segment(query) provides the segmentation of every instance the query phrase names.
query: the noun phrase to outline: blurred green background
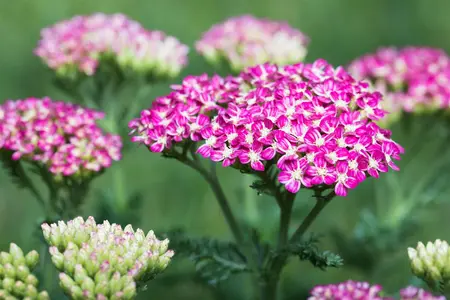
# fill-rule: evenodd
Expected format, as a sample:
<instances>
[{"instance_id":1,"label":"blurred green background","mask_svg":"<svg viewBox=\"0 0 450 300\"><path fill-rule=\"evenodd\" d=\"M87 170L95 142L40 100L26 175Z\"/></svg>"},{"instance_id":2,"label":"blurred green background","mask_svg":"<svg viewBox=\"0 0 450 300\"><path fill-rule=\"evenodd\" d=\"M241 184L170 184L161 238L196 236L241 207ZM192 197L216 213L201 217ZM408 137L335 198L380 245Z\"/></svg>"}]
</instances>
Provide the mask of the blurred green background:
<instances>
[{"instance_id":1,"label":"blurred green background","mask_svg":"<svg viewBox=\"0 0 450 300\"><path fill-rule=\"evenodd\" d=\"M32 52L39 38L39 30L60 20L80 14L121 12L142 23L145 27L164 31L192 47L196 39L213 24L232 16L248 13L261 17L284 20L308 35L312 40L307 61L322 57L336 65L345 65L356 57L386 45L426 45L450 50L450 1L446 0L242 0L162 0L158 1L146 0L65 0L61 1L41 0L0 0L0 100L48 96L58 99L63 97L51 84L51 74ZM146 230L153 229L160 231L174 227L183 227L196 236L207 235L226 239L230 236L212 193L197 173L174 161L164 159L141 148L137 148L118 166L126 170L129 190L140 189L146 195L139 226ZM312 231L324 234L322 247L336 250L336 239L330 238L331 229L339 229L342 236L350 236L363 208L371 208L375 200L383 202L378 208L379 218L389 215L389 205L396 190L408 191L428 172L439 174L441 179L447 175L445 169L430 169L435 158L445 156L448 146L431 128L440 120L413 118L412 122L416 129L401 125L394 127L394 136L406 149L402 171L379 180L368 180L346 198L336 198L319 218ZM325 272L313 269L306 263L299 264L293 259L286 271L282 286L286 299L305 299L305 293L314 285L351 279L381 283L391 292L411 281L405 247L414 245L419 240L448 239L450 221L447 216L450 208L446 190L435 190L437 202L421 210L420 226L408 234L410 238L398 247L399 254L380 258L375 271L366 272L363 267L356 268L348 265L340 269ZM28 251L39 244L33 237L33 231L42 212L28 192L20 190L10 183L5 173L0 169L0 249L6 249L12 240ZM226 282L217 289L212 289L198 279L191 264L180 261L171 266L167 272L149 285L148 291L141 299L243 299L245 288L239 278ZM241 175L232 170L219 170L223 184L236 212L242 212L242 204L239 200ZM260 197L262 229L269 233L278 208L268 199ZM213 71L192 49L189 65L182 75ZM296 222L308 212L313 203L308 192L302 192L296 200ZM152 99L167 92L169 84L164 82L153 89L153 96L141 103L142 108L149 106ZM110 189L110 173L96 180L96 187ZM85 216L92 212L96 198L91 196L85 210ZM407 196L398 199L409 201ZM359 249L353 249L356 257Z\"/></svg>"}]
</instances>

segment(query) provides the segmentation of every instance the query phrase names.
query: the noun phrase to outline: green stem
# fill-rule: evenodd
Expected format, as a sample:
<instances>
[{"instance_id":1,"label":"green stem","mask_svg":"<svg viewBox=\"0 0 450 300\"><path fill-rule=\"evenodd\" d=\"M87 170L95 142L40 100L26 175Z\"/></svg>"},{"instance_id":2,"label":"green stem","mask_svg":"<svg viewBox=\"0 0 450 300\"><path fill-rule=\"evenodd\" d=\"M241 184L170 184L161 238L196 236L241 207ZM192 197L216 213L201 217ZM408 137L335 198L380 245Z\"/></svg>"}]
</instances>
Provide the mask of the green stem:
<instances>
[{"instance_id":1,"label":"green stem","mask_svg":"<svg viewBox=\"0 0 450 300\"><path fill-rule=\"evenodd\" d=\"M290 241L296 241L302 238L304 234L308 229L320 213L331 200L334 196L335 196L334 191L330 192L327 196L323 196L321 195L321 191L317 192L316 193L317 201L315 205L308 215L306 217L301 224L294 233L291 238Z\"/></svg>"},{"instance_id":2,"label":"green stem","mask_svg":"<svg viewBox=\"0 0 450 300\"><path fill-rule=\"evenodd\" d=\"M255 191L251 188L249 187L252 185L253 181L253 177L250 173L249 175L244 176L242 180L242 186L244 198L243 198L245 210L245 214L249 222L252 226L254 226L258 224L259 215L257 207L257 200L255 196L257 195Z\"/></svg>"},{"instance_id":3,"label":"green stem","mask_svg":"<svg viewBox=\"0 0 450 300\"><path fill-rule=\"evenodd\" d=\"M244 245L245 241L244 236L232 211L229 204L226 196L222 188L217 176L214 171L208 172L201 164L198 160L179 159L179 161L192 168L201 174L203 178L207 181L211 188L218 202L222 212L229 227L236 241L240 245ZM195 154L191 154L195 157Z\"/></svg>"},{"instance_id":4,"label":"green stem","mask_svg":"<svg viewBox=\"0 0 450 300\"><path fill-rule=\"evenodd\" d=\"M286 247L289 241L289 230L292 212L293 205L296 194L286 192L282 193L276 193L277 202L280 207L280 224L279 228L277 249L281 250ZM260 299L265 300L274 300L278 298L278 287L282 271L288 258L289 257L285 256L276 260L269 268L267 277L262 282L260 289Z\"/></svg>"}]
</instances>

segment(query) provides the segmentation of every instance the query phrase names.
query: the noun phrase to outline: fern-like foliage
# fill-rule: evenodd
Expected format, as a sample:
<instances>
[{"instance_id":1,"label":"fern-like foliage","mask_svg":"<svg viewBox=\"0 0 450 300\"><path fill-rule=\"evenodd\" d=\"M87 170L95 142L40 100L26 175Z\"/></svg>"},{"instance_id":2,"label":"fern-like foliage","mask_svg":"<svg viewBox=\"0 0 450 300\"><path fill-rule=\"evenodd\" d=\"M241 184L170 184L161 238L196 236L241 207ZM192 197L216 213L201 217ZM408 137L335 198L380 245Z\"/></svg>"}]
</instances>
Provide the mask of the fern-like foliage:
<instances>
[{"instance_id":1,"label":"fern-like foliage","mask_svg":"<svg viewBox=\"0 0 450 300\"><path fill-rule=\"evenodd\" d=\"M284 259L290 256L294 256L298 257L302 261L309 261L313 266L322 270L326 270L328 268L337 268L343 265L343 259L338 255L329 251L320 251L318 246L319 240L317 236L312 235L308 238L300 241L295 241L289 244L285 248L273 252L269 260L273 263L277 261L285 261Z\"/></svg>"},{"instance_id":2,"label":"fern-like foliage","mask_svg":"<svg viewBox=\"0 0 450 300\"><path fill-rule=\"evenodd\" d=\"M216 285L222 281L227 280L233 274L241 273L251 271L248 267L246 258L238 248L236 244L229 242L225 242L205 237L196 239L188 237L182 230L175 230L165 234L170 241L170 248L174 250L178 257L183 256L187 257L195 264L196 270L200 275L207 280L209 284Z\"/></svg>"}]
</instances>

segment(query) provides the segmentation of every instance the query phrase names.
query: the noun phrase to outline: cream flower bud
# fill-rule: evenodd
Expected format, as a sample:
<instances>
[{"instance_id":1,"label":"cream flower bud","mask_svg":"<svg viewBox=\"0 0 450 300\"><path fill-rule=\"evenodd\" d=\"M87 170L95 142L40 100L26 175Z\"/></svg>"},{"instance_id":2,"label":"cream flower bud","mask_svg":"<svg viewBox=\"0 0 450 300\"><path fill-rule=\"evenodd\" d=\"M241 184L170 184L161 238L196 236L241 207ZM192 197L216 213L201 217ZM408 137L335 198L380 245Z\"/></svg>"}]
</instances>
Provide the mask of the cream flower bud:
<instances>
[{"instance_id":1,"label":"cream flower bud","mask_svg":"<svg viewBox=\"0 0 450 300\"><path fill-rule=\"evenodd\" d=\"M52 238L46 240L51 245L50 252L55 266L62 272L60 276L60 285L68 296L73 297L104 299L110 299L114 298L129 299L133 298L136 293L136 281L143 282L152 278L167 267L173 255L173 251L168 249L169 240L159 241L153 232L146 234L140 229L135 229L130 225L123 228L119 225L110 223L106 221L97 225L92 217L88 218L85 223L80 217L66 223L62 222L45 226L46 230L50 227L52 232L58 233L60 237L58 246L52 244Z\"/></svg>"},{"instance_id":2,"label":"cream flower bud","mask_svg":"<svg viewBox=\"0 0 450 300\"><path fill-rule=\"evenodd\" d=\"M445 241L437 239L435 242L427 242L425 247L423 242L418 242L416 249L408 248L408 254L410 261L413 274L425 281L427 284L432 285L438 284L444 287L449 284L450 278L450 249L448 243Z\"/></svg>"},{"instance_id":3,"label":"cream flower bud","mask_svg":"<svg viewBox=\"0 0 450 300\"><path fill-rule=\"evenodd\" d=\"M38 262L39 256L36 251L32 251L25 255L21 248L17 244L11 243L9 248L9 252L0 252L0 299L41 299L46 300L49 296L39 298L37 287L38 285L38 279L31 272Z\"/></svg>"}]
</instances>

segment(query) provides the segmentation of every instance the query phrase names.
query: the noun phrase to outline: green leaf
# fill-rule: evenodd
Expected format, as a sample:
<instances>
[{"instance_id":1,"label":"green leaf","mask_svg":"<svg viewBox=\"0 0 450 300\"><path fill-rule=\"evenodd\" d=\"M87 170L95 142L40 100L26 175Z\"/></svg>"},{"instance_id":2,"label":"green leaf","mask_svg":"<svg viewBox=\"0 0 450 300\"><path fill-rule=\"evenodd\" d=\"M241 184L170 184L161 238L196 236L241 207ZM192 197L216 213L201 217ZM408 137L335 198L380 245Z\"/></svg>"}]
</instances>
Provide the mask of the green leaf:
<instances>
[{"instance_id":1,"label":"green leaf","mask_svg":"<svg viewBox=\"0 0 450 300\"><path fill-rule=\"evenodd\" d=\"M196 270L203 278L207 280L209 284L216 285L222 281L227 280L231 275L250 271L247 265L246 257L241 253L236 244L229 242L224 242L208 238L191 238L186 236L182 230L173 230L164 236L170 240L170 248L174 250L177 255L188 257L195 265Z\"/></svg>"},{"instance_id":2,"label":"green leaf","mask_svg":"<svg viewBox=\"0 0 450 300\"><path fill-rule=\"evenodd\" d=\"M285 248L275 251L272 255L272 260L276 260L282 257L296 256L302 261L309 261L313 266L318 268L322 270L325 270L330 267L335 268L339 267L343 265L343 259L339 255L335 254L330 251L325 251L321 252L318 247L318 237L312 235L308 239L288 244Z\"/></svg>"},{"instance_id":3,"label":"green leaf","mask_svg":"<svg viewBox=\"0 0 450 300\"><path fill-rule=\"evenodd\" d=\"M273 196L274 194L274 193L272 185L263 180L255 180L250 187L256 190L258 195L262 195L263 194Z\"/></svg>"}]
</instances>

